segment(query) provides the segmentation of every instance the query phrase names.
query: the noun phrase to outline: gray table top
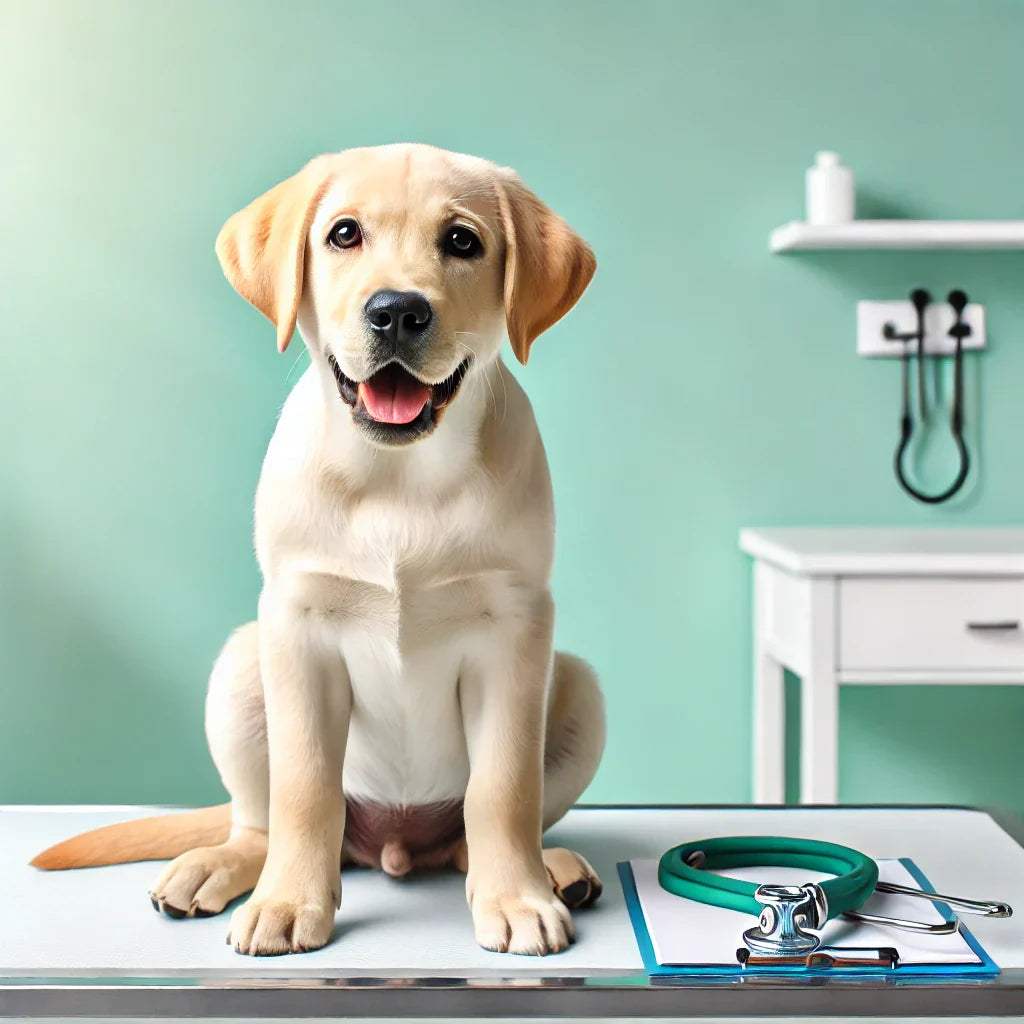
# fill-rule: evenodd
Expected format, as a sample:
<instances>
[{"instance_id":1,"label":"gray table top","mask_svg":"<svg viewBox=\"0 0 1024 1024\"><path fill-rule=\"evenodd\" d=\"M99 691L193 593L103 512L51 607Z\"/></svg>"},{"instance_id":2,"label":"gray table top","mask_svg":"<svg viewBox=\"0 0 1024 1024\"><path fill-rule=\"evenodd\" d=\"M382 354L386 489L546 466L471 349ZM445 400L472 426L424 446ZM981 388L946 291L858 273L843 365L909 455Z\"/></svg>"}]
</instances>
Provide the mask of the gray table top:
<instances>
[{"instance_id":1,"label":"gray table top","mask_svg":"<svg viewBox=\"0 0 1024 1024\"><path fill-rule=\"evenodd\" d=\"M87 827L153 812L150 808L11 808L0 809L0 871L8 886L8 906L0 921L0 1017L230 1017L251 1019L301 1017L456 1017L835 1016L1024 1015L1024 914L1008 921L969 920L971 929L1004 971L988 981L908 981L897 978L694 979L652 982L644 975L615 869L616 861L660 855L669 846L691 839L739 833L796 835L847 843L878 857L911 856L940 891L1024 904L1024 822L968 808L908 807L772 808L730 807L578 808L548 834L547 843L577 848L593 863L606 884L598 906L575 914L579 942L564 954L540 959L489 954L475 946L460 875L443 874L397 882L372 871L345 872L336 938L326 949L301 956L256 960L239 957L224 944L225 918L172 922L153 913L145 896L157 865L129 865L60 874L37 873L25 865L30 856L49 843Z\"/></svg>"}]
</instances>

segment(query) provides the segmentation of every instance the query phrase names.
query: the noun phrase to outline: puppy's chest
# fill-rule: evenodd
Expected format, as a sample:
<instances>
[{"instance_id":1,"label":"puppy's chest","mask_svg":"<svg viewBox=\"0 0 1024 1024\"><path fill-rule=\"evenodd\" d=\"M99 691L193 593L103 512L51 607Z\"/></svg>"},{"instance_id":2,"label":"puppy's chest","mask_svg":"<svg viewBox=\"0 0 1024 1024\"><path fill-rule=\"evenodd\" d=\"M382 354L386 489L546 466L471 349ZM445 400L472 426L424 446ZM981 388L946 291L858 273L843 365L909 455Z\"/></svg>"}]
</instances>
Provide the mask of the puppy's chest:
<instances>
[{"instance_id":1,"label":"puppy's chest","mask_svg":"<svg viewBox=\"0 0 1024 1024\"><path fill-rule=\"evenodd\" d=\"M351 511L338 526L334 538L339 568L346 576L396 592L406 588L435 586L463 573L493 545L487 539L485 524L464 514L461 503L447 510L427 509L417 512L374 503L361 506Z\"/></svg>"},{"instance_id":2,"label":"puppy's chest","mask_svg":"<svg viewBox=\"0 0 1024 1024\"><path fill-rule=\"evenodd\" d=\"M379 612L348 618L338 633L339 648L348 673L354 699L345 766L345 787L347 795L390 807L413 807L460 799L468 778L468 762L458 695L460 671L465 653L472 641L471 587L453 585L428 588L406 588L390 594L378 605Z\"/></svg>"},{"instance_id":3,"label":"puppy's chest","mask_svg":"<svg viewBox=\"0 0 1024 1024\"><path fill-rule=\"evenodd\" d=\"M345 596L335 635L350 678L354 700L345 770L345 785L348 796L392 807L418 806L461 799L468 776L468 759L458 696L460 671L468 654L498 629L501 610L509 604L508 574L483 544L466 545L464 532L454 531L427 540L415 526L364 522L364 529L348 531L337 587Z\"/></svg>"},{"instance_id":4,"label":"puppy's chest","mask_svg":"<svg viewBox=\"0 0 1024 1024\"><path fill-rule=\"evenodd\" d=\"M486 522L466 523L457 505L447 517L434 509L415 514L380 503L366 503L311 525L289 545L287 556L278 561L276 574L293 603L312 612L331 631L341 634L346 648L370 640L382 659L401 662L424 646L436 651L456 640L467 630L477 630L491 622L515 573L515 560L504 550L499 529L486 529Z\"/></svg>"}]
</instances>

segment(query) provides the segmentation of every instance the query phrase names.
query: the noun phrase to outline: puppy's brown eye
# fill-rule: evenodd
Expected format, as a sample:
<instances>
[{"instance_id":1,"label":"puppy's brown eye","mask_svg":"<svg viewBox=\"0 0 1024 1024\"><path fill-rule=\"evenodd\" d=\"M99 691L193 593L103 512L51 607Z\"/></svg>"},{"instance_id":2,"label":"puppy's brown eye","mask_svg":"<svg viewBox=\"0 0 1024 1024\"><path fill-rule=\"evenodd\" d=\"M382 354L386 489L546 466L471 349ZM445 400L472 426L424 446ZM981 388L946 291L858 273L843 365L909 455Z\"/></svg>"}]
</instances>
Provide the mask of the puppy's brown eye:
<instances>
[{"instance_id":1,"label":"puppy's brown eye","mask_svg":"<svg viewBox=\"0 0 1024 1024\"><path fill-rule=\"evenodd\" d=\"M353 218L342 218L332 228L327 239L331 246L341 249L351 248L360 244L362 240L361 230L358 223Z\"/></svg>"},{"instance_id":2,"label":"puppy's brown eye","mask_svg":"<svg viewBox=\"0 0 1024 1024\"><path fill-rule=\"evenodd\" d=\"M462 226L455 226L446 230L442 240L442 247L447 254L464 259L474 257L482 252L482 244L478 236L471 230Z\"/></svg>"}]
</instances>

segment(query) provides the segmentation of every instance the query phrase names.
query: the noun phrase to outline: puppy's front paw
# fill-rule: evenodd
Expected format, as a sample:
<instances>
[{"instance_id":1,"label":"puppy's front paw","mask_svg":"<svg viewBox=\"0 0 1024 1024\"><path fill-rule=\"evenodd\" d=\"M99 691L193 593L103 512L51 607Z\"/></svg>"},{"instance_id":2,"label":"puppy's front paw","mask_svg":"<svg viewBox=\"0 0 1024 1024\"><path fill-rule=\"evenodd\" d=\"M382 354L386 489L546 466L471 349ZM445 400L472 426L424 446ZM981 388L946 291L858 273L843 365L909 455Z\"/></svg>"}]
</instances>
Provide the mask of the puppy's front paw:
<instances>
[{"instance_id":1,"label":"puppy's front paw","mask_svg":"<svg viewBox=\"0 0 1024 1024\"><path fill-rule=\"evenodd\" d=\"M526 886L516 894L493 892L484 887L475 889L471 902L476 942L491 951L533 955L545 955L562 951L574 941L574 931L571 916L565 905L552 891L550 885L540 884Z\"/></svg>"},{"instance_id":2,"label":"puppy's front paw","mask_svg":"<svg viewBox=\"0 0 1024 1024\"><path fill-rule=\"evenodd\" d=\"M299 894L273 893L262 895L257 890L247 902L232 914L228 941L237 952L256 956L269 956L311 951L323 947L331 938L335 915L334 899L327 893L323 900L311 900Z\"/></svg>"}]
</instances>

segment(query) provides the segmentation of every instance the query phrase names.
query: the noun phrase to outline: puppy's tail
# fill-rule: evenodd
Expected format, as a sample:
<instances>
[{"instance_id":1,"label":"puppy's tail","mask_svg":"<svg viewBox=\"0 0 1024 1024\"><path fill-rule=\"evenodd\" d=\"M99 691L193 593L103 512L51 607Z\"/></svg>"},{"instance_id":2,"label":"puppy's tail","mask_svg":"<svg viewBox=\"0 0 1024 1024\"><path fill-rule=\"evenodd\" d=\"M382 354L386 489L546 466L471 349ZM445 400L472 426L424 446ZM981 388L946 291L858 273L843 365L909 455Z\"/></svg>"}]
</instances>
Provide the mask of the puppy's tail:
<instances>
[{"instance_id":1,"label":"puppy's tail","mask_svg":"<svg viewBox=\"0 0 1024 1024\"><path fill-rule=\"evenodd\" d=\"M221 844L228 839L231 821L230 803L217 806L119 823L89 831L62 842L42 852L31 861L31 865L42 870L57 870L172 858L197 847Z\"/></svg>"}]
</instances>

